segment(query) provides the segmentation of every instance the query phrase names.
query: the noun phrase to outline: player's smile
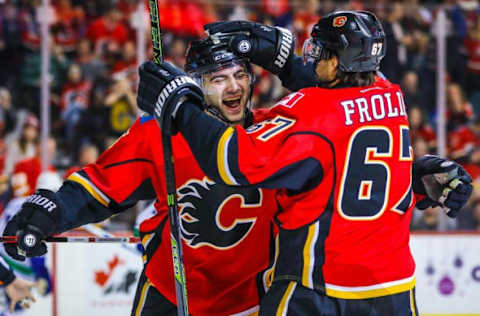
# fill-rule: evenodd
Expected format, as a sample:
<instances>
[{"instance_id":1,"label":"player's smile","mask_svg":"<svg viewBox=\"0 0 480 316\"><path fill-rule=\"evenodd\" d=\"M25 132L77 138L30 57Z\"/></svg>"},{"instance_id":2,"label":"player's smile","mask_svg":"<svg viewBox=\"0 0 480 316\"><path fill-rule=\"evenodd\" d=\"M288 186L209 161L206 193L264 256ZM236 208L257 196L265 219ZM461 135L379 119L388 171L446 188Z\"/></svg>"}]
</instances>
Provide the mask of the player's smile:
<instances>
[{"instance_id":1,"label":"player's smile","mask_svg":"<svg viewBox=\"0 0 480 316\"><path fill-rule=\"evenodd\" d=\"M231 114L236 114L242 111L242 95L239 95L234 97L224 98L222 102L226 109L225 110Z\"/></svg>"}]
</instances>

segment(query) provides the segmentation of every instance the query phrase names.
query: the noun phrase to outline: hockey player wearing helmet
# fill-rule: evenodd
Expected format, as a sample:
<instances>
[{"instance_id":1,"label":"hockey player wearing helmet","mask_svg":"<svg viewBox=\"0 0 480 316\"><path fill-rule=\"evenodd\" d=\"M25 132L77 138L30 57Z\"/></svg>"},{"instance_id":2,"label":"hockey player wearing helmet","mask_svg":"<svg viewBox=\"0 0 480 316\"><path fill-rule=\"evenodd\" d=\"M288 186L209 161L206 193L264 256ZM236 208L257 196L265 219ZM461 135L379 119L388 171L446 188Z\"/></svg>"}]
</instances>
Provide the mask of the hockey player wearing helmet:
<instances>
[{"instance_id":1,"label":"hockey player wearing helmet","mask_svg":"<svg viewBox=\"0 0 480 316\"><path fill-rule=\"evenodd\" d=\"M262 301L259 315L394 315L416 315L414 263L409 247L409 224L415 203L436 203L446 207L449 216L455 216L472 193L471 178L459 165L434 156L422 157L420 167L415 169L409 136L406 108L400 88L376 73L386 49L382 27L373 13L359 11L344 11L327 15L319 20L304 50L304 56L315 71L315 87L302 89L282 99L265 114L264 120L246 128L221 124L204 114L201 101L193 97L180 99L175 96L180 92L185 96L191 88L185 85L169 93L169 100L152 98L138 103L141 109L152 113L154 105L159 113L173 116L176 127L183 134L202 169L215 181L235 186L275 188L280 211L275 216L280 227L278 255L276 259L273 284ZM271 58L259 58L266 68L270 67L282 39L278 30L253 26L247 36L256 35L250 46L235 38L229 42L252 51L265 52L268 45L273 48ZM162 96L172 79L183 75L177 70L168 68L162 64L155 79L158 95ZM431 193L420 177L437 172L445 173L439 195ZM292 61L285 52L279 65L291 68ZM152 79L140 71L140 84ZM256 36L265 31L264 37ZM168 77L161 70L170 72Z\"/></svg>"},{"instance_id":2,"label":"hockey player wearing helmet","mask_svg":"<svg viewBox=\"0 0 480 316\"><path fill-rule=\"evenodd\" d=\"M272 243L275 235L272 218L277 210L273 191L254 188L238 188L217 184L206 176L199 166L182 135L177 133L172 140L182 235L189 308L191 315L198 316L257 315L260 299L266 290L271 272L268 268L273 258ZM110 148L94 163L69 176L57 193L45 190L35 193L56 206L49 212L36 203L24 203L21 211L8 224L4 234L11 235L33 233L40 239L57 232L62 232L87 223L97 222L126 209L139 200L156 198L156 215L141 222L139 229L143 247L144 269L139 279L131 316L177 315L168 216L160 129L152 116L143 116ZM198 82L202 89L195 84L197 93L205 92L208 108L209 118L215 117L215 121L247 127L254 120L263 120L248 109L253 81L253 76L247 58L237 56L224 44L208 38L193 42L188 50L186 69ZM47 250L40 245L33 248L25 247L27 256L40 256ZM154 77L156 69L152 63L145 63L140 71ZM145 91L157 91L157 87L142 82L142 94L138 99L148 97ZM8 253L15 258L22 258L15 245L7 248Z\"/></svg>"},{"instance_id":3,"label":"hockey player wearing helmet","mask_svg":"<svg viewBox=\"0 0 480 316\"><path fill-rule=\"evenodd\" d=\"M208 37L203 39L192 41L188 50L187 55L186 72L198 82L202 88L207 106L207 111L224 121L230 123L244 124L246 119L251 119L251 115L249 109L254 80L254 76L250 63L246 57L240 57L229 49L227 44L218 40Z\"/></svg>"}]
</instances>

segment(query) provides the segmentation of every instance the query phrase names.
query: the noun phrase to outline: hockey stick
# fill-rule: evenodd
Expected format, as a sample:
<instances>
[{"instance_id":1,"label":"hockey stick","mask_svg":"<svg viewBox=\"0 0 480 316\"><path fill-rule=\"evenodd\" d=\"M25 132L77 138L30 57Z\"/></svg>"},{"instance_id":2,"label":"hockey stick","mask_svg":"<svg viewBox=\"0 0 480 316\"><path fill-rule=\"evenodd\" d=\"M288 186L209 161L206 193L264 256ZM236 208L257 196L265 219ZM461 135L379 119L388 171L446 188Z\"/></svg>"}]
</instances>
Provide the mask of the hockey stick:
<instances>
[{"instance_id":1,"label":"hockey stick","mask_svg":"<svg viewBox=\"0 0 480 316\"><path fill-rule=\"evenodd\" d=\"M80 227L84 229L88 232L99 237L109 237L107 238L115 237L113 234L93 224L87 224ZM140 255L140 252L136 245L128 243L123 243L122 242L121 247L137 255Z\"/></svg>"},{"instance_id":2,"label":"hockey stick","mask_svg":"<svg viewBox=\"0 0 480 316\"><path fill-rule=\"evenodd\" d=\"M101 237L79 236L70 237L68 236L53 236L47 237L42 241L53 243L113 243L140 243L140 238L136 237ZM17 236L1 236L0 241L2 243L17 243Z\"/></svg>"},{"instance_id":3,"label":"hockey stick","mask_svg":"<svg viewBox=\"0 0 480 316\"><path fill-rule=\"evenodd\" d=\"M156 120L159 126L163 126L162 133L162 139L166 186L170 228L171 232L171 242L176 294L177 304L177 310L178 316L188 316L188 307L186 283L185 272L183 258L182 243L177 203L174 164L171 140L171 126L172 122L171 115L165 115L163 123L160 117L154 114ZM153 54L153 60L156 64L160 64L163 59L161 40L161 33L158 8L158 0L149 0Z\"/></svg>"}]
</instances>

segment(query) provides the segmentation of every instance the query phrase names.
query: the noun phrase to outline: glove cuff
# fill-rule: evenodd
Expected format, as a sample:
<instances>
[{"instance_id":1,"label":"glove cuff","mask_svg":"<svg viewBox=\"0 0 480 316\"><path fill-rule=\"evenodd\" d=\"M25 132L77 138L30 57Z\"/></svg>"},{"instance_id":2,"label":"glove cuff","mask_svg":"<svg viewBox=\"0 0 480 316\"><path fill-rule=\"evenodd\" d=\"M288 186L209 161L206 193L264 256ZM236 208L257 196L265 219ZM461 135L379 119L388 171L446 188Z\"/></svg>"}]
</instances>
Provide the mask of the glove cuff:
<instances>
[{"instance_id":1,"label":"glove cuff","mask_svg":"<svg viewBox=\"0 0 480 316\"><path fill-rule=\"evenodd\" d=\"M277 75L283 71L288 63L292 59L295 43L294 38L292 34L289 30L280 27L276 27L277 33L278 34L276 51L275 58L271 64L269 71L276 75Z\"/></svg>"}]
</instances>

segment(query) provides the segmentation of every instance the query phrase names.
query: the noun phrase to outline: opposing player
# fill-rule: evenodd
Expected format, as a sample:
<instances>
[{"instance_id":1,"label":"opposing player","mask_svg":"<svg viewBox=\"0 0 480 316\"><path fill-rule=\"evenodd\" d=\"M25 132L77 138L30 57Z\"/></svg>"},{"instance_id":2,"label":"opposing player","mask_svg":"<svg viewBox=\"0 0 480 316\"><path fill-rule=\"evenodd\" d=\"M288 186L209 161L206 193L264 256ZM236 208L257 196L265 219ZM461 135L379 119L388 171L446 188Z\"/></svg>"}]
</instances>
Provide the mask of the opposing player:
<instances>
[{"instance_id":1,"label":"opposing player","mask_svg":"<svg viewBox=\"0 0 480 316\"><path fill-rule=\"evenodd\" d=\"M3 311L0 315L5 316L11 315L8 313L13 313L16 308L29 308L31 303L36 301L31 291L32 288L37 285L34 283L15 276L15 275L4 260L0 258L0 285L5 286L5 291L7 295L9 303L8 311Z\"/></svg>"},{"instance_id":2,"label":"opposing player","mask_svg":"<svg viewBox=\"0 0 480 316\"><path fill-rule=\"evenodd\" d=\"M203 170L216 181L235 186L277 188L276 198L281 209L275 218L280 225L278 257L275 264L273 284L262 301L260 315L416 315L414 263L409 247L409 225L414 203L439 203L446 207L450 216L455 216L468 199L472 191L471 178L458 164L433 156L426 156L413 163L413 154L409 141L409 130L405 104L399 87L375 74L385 53L385 35L377 18L369 12L343 11L324 16L313 28L312 37L304 48L303 56L314 64L317 88L303 89L286 97L269 110L264 120L246 128L222 124L202 112L202 101L198 99L198 89L181 71L165 63L154 69L140 68L140 80L150 82L155 77L156 94L141 88L138 94L143 97L138 104L144 110L173 116L175 125L184 136ZM432 177L436 173L444 173L444 178L437 181Z\"/></svg>"},{"instance_id":3,"label":"opposing player","mask_svg":"<svg viewBox=\"0 0 480 316\"><path fill-rule=\"evenodd\" d=\"M190 313L195 316L214 315L255 315L258 311L259 299L266 289L267 268L274 253L270 251L273 239L273 215L276 211L274 192L253 188L234 188L217 184L205 175L196 162L183 136L178 134L173 140L178 198L184 244L184 256ZM40 239L57 232L62 232L81 225L102 220L125 209L141 199L157 198L156 206L157 214L139 226L144 250L145 268L140 278L131 315L176 315L174 282L166 198L161 133L153 117L145 116L140 119L109 149L96 162L71 175L57 193L43 190L37 192L7 226L4 234L11 235L33 232ZM250 125L254 116L248 109L253 82L253 76L248 60L238 57L230 51L224 43L215 44L210 38L193 42L187 56L187 70L202 86L207 100L209 117L229 124ZM46 251L41 244L32 248L21 245L27 252L27 256L41 255ZM21 258L16 247L9 247L8 251L14 258ZM157 87L142 85L142 89L156 91Z\"/></svg>"}]
</instances>

